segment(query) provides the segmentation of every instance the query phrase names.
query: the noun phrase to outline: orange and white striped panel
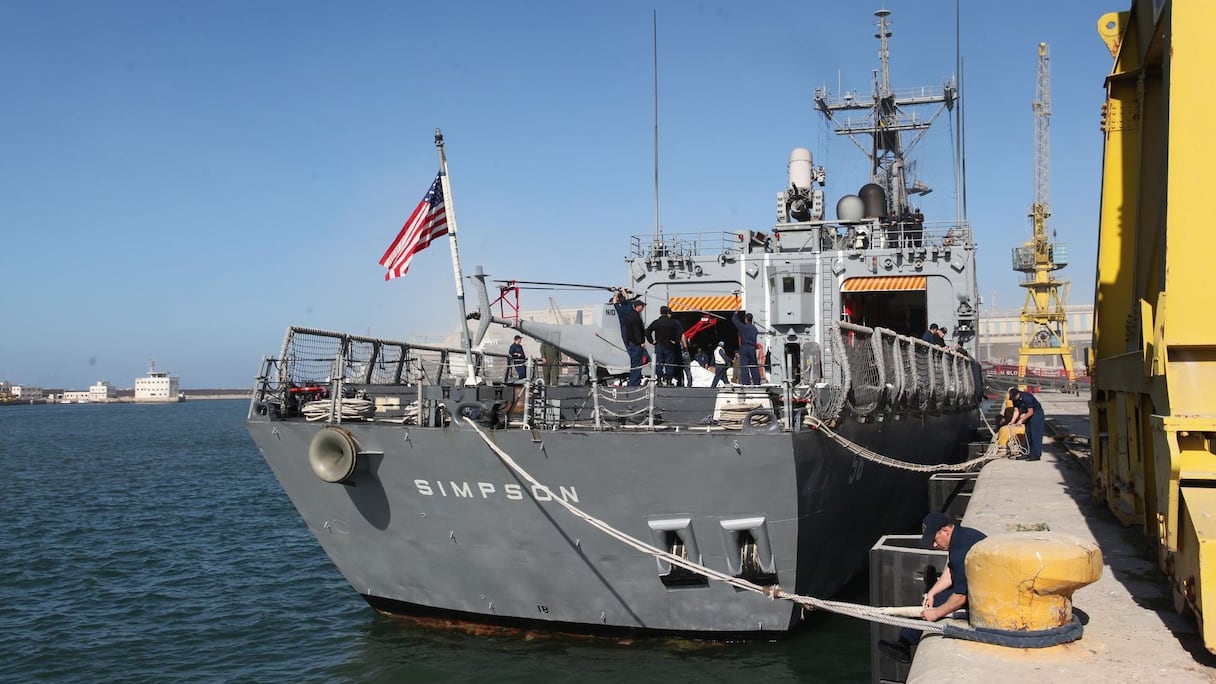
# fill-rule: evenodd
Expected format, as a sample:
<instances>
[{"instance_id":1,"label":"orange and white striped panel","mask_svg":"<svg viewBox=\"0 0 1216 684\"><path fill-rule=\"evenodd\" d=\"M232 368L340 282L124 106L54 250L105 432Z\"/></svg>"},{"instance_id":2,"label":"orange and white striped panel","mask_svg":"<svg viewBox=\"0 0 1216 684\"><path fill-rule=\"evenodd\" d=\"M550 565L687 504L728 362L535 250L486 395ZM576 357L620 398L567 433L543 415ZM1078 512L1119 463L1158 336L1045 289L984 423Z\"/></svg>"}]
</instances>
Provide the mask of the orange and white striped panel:
<instances>
[{"instance_id":1,"label":"orange and white striped panel","mask_svg":"<svg viewBox=\"0 0 1216 684\"><path fill-rule=\"evenodd\" d=\"M739 295L726 295L724 296L705 296L695 297L687 296L670 298L667 304L673 312L698 311L735 311L739 309Z\"/></svg>"},{"instance_id":2,"label":"orange and white striped panel","mask_svg":"<svg viewBox=\"0 0 1216 684\"><path fill-rule=\"evenodd\" d=\"M843 292L907 291L917 291L926 289L926 276L918 275L916 276L891 276L869 277L857 277L846 279L841 287Z\"/></svg>"}]
</instances>

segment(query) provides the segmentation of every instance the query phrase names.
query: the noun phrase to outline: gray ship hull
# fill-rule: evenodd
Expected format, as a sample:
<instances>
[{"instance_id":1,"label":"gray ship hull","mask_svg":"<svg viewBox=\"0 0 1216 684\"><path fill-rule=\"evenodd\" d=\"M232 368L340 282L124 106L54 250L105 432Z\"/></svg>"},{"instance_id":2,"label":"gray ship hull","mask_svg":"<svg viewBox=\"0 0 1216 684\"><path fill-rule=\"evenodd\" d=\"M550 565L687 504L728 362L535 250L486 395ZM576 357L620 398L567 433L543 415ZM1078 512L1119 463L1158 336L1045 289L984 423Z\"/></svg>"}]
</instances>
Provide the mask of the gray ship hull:
<instances>
[{"instance_id":1,"label":"gray ship hull","mask_svg":"<svg viewBox=\"0 0 1216 684\"><path fill-rule=\"evenodd\" d=\"M674 582L668 565L600 533L516 477L471 429L344 423L364 453L352 477L342 485L321 481L309 466L309 445L321 425L300 421L273 421L260 417L249 420L249 432L310 529L349 583L377 609L404 614L437 615L566 631L610 633L759 634L789 630L803 618L798 606L693 577ZM740 575L739 550L727 528L740 521L759 529L771 551L760 578L801 594L830 597L862 566L869 547L884 533L907 530L925 509L925 475L867 463L815 431L747 435L736 432L684 433L496 430L491 438L551 491L616 528L644 541L661 544L652 523L687 522L690 558L728 574ZM839 427L841 434L875 451L927 464L955 456L976 422L973 412Z\"/></svg>"},{"instance_id":2,"label":"gray ship hull","mask_svg":"<svg viewBox=\"0 0 1216 684\"><path fill-rule=\"evenodd\" d=\"M311 530L356 591L381 610L586 632L764 635L787 631L802 619L802 608L705 577L613 538L565 508L553 496L666 553L754 583L818 597L832 596L862 566L869 548L882 534L912 531L927 507L926 477L916 466L960 461L975 426L981 394L974 234L965 216L926 220L919 203L930 190L906 154L940 115L958 115L956 83L896 94L888 80L886 10L879 17L881 78L871 93L815 91L815 110L870 158L869 172L856 191L827 197L827 172L805 147L791 151L771 230L664 232L630 236L624 278L590 325L536 322L518 316L519 287L570 285L540 281L494 280L500 298L491 302L489 276L479 267L472 279L479 310L465 315L459 350L307 328L290 328L279 356L265 359L251 407L248 430ZM669 387L694 383L691 361L683 378L684 350L703 372L710 364L740 387ZM537 489L493 452L464 419L480 420L491 440L545 486ZM541 360L489 333L499 324L541 343Z\"/></svg>"}]
</instances>

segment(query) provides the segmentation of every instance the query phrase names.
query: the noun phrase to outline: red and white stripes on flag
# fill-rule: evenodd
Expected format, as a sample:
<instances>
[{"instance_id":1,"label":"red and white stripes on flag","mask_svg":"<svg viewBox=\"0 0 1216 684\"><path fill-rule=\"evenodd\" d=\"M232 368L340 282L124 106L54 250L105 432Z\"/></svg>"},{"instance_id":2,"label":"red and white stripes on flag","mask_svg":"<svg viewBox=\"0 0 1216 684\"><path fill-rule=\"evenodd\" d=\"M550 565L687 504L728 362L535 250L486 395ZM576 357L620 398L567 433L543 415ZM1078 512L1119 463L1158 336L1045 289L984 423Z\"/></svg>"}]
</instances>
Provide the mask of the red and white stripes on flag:
<instances>
[{"instance_id":1,"label":"red and white stripes on flag","mask_svg":"<svg viewBox=\"0 0 1216 684\"><path fill-rule=\"evenodd\" d=\"M389 270L385 275L386 281L405 275L414 256L432 242L448 233L445 203L443 193L440 173L436 177L429 190L410 216L393 242L382 257L379 263Z\"/></svg>"}]
</instances>

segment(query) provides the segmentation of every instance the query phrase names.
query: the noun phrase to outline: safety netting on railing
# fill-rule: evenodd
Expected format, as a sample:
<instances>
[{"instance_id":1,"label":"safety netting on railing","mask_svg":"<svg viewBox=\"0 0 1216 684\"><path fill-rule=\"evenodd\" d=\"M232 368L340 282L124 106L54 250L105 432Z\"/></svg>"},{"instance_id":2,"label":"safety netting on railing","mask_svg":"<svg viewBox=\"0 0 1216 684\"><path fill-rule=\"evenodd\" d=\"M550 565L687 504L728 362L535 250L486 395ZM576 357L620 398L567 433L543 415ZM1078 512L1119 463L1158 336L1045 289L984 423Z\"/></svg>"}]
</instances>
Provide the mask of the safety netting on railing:
<instances>
[{"instance_id":1,"label":"safety netting on railing","mask_svg":"<svg viewBox=\"0 0 1216 684\"><path fill-rule=\"evenodd\" d=\"M463 350L352 335L308 328L291 327L285 339L279 365L279 381L283 386L324 385L337 381L343 384L372 385L387 385L423 383L438 383L467 374ZM501 375L506 369L505 355L476 352L473 359L481 372Z\"/></svg>"},{"instance_id":2,"label":"safety netting on railing","mask_svg":"<svg viewBox=\"0 0 1216 684\"><path fill-rule=\"evenodd\" d=\"M814 412L819 418L829 420L840 417L845 410L854 416L867 417L885 411L949 412L974 408L980 401L979 367L974 360L962 353L905 336L883 328L869 328L841 322L830 333L831 356L827 387L816 388Z\"/></svg>"},{"instance_id":3,"label":"safety netting on railing","mask_svg":"<svg viewBox=\"0 0 1216 684\"><path fill-rule=\"evenodd\" d=\"M855 415L869 415L878 409L884 399L885 391L882 375L881 357L877 354L874 345L877 340L872 331L849 330L841 330L839 337L841 349L848 359L849 381L846 395L848 409Z\"/></svg>"}]
</instances>

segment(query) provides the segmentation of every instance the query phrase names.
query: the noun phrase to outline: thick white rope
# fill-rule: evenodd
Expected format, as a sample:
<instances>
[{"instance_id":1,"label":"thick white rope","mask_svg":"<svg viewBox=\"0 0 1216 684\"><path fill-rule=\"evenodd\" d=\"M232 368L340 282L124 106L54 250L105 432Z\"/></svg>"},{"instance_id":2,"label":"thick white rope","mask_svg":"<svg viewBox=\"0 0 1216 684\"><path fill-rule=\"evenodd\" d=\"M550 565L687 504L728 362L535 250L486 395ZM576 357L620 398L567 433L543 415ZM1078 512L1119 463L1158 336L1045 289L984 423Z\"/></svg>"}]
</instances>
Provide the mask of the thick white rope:
<instances>
[{"instance_id":1,"label":"thick white rope","mask_svg":"<svg viewBox=\"0 0 1216 684\"><path fill-rule=\"evenodd\" d=\"M900 616L911 613L919 615L920 607L877 607L827 600L785 592L777 585L765 587L737 577L726 574L655 547L633 537L590 515L562 498L555 496L549 488L535 479L503 450L493 443L481 428L471 418L465 417L465 422L473 429L504 464L533 486L549 495L553 501L563 507L572 514L613 538L637 550L714 580L723 582L737 588L762 594L771 598L789 600L804 606L891 625L938 633L944 631L944 625Z\"/></svg>"},{"instance_id":2,"label":"thick white rope","mask_svg":"<svg viewBox=\"0 0 1216 684\"><path fill-rule=\"evenodd\" d=\"M898 460L879 454L859 445L836 433L821 420L809 415L805 418L810 422L812 429L819 431L849 451L864 459L890 467L909 471L930 473L967 471L978 465L1004 457L999 452L1000 448L994 436L986 450L981 456L965 462L956 464L920 464Z\"/></svg>"},{"instance_id":3,"label":"thick white rope","mask_svg":"<svg viewBox=\"0 0 1216 684\"><path fill-rule=\"evenodd\" d=\"M371 418L375 412L375 406L372 401L360 398L341 398L339 408L339 412L342 418L348 420ZM301 412L309 421L332 420L332 399L322 399L308 402L301 407Z\"/></svg>"}]
</instances>

